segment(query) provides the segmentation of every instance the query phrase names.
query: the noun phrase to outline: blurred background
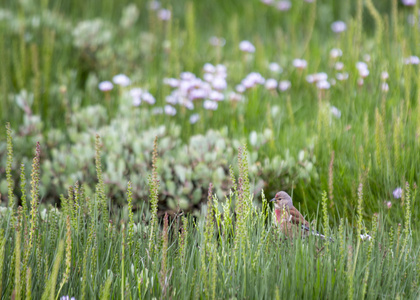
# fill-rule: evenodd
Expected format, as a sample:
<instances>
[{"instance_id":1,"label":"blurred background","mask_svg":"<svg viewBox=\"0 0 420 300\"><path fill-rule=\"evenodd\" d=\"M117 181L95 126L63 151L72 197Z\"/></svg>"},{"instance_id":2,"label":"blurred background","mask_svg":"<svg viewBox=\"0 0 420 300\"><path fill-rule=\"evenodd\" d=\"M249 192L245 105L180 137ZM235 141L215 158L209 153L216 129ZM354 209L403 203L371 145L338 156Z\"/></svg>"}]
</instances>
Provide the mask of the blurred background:
<instances>
[{"instance_id":1,"label":"blurred background","mask_svg":"<svg viewBox=\"0 0 420 300\"><path fill-rule=\"evenodd\" d=\"M0 8L0 124L10 122L13 132L14 153L13 174L16 195L20 194L20 163L29 172L36 142L41 142L41 196L43 205L59 205L59 196L77 182L84 185L88 193L93 194L96 177L94 162L96 132L101 136L104 177L114 208L125 206L126 181L132 180L136 207L148 200L147 178L151 171L151 156L154 137L158 136L160 191L159 210L175 213L180 210L196 213L206 198L208 185L211 181L220 200L231 187L229 166L236 170L237 149L247 143L250 177L258 205L261 189L270 199L278 190L286 190L302 210L316 213L323 189L329 192L329 215L334 221L345 215L351 219L357 205L357 187L361 181L364 185L366 219L381 211L389 222L400 222L403 215L403 191L406 181L415 191L419 176L420 99L419 94L419 4L414 1L309 1L125 1L26 1L3 0ZM7 203L6 162L6 129L0 131L0 184L1 200ZM420 213L414 204L413 221Z\"/></svg>"}]
</instances>

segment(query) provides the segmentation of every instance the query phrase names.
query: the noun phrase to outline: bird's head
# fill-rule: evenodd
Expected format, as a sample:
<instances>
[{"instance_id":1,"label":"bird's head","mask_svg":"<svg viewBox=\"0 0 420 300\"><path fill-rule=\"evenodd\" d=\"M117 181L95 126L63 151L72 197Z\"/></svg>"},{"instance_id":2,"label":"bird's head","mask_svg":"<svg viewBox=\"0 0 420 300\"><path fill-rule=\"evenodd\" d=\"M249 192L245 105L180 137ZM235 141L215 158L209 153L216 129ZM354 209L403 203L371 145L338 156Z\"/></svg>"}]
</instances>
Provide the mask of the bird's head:
<instances>
[{"instance_id":1,"label":"bird's head","mask_svg":"<svg viewBox=\"0 0 420 300\"><path fill-rule=\"evenodd\" d=\"M274 196L276 197L272 199L269 201L274 202L274 204L276 209L283 209L283 207L286 207L291 208L293 205L292 199L286 192L282 191L280 191Z\"/></svg>"}]
</instances>

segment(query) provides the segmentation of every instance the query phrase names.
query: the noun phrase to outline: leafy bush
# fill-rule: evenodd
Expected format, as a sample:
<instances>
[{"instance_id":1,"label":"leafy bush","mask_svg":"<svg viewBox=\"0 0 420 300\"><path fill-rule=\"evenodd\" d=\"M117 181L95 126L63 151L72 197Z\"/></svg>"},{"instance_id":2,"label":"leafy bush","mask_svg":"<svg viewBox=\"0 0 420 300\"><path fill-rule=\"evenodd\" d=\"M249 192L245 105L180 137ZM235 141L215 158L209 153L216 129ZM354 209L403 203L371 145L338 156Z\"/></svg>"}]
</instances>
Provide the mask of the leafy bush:
<instances>
[{"instance_id":1,"label":"leafy bush","mask_svg":"<svg viewBox=\"0 0 420 300\"><path fill-rule=\"evenodd\" d=\"M121 205L127 180L133 181L133 194L135 199L147 199L147 171L151 165L151 154L154 137L159 136L159 156L160 202L161 208L174 211L178 209L187 210L197 209L206 198L208 183L213 183L215 193L222 199L231 186L229 179L229 162L236 162L236 150L244 141L229 138L227 128L220 130L209 130L204 134L193 135L185 144L180 137L182 128L178 125L160 126L152 128L143 128L150 118L150 112L143 110L126 111L122 108L123 112L106 125L106 110L101 106L91 106L82 109L72 115L68 128L68 139L58 132L53 130L49 133L47 147L41 161L41 193L45 199L56 202L61 194L77 182L86 186L88 195L93 195L89 188L96 181L95 170L92 164L95 157L95 132L102 136L102 159L104 163L104 181L110 185L107 191L108 196L113 199L113 204ZM287 153L286 157L274 156L273 158L259 157L257 151L250 148L249 165L250 177L255 186L254 193L258 193L268 183L287 189L291 188L292 183L300 180L311 181L318 176L314 167L315 158L311 151L303 150L295 157ZM16 153L25 153L21 147L28 146L38 135L33 133L28 136L14 136ZM256 149L273 138L269 129L262 133L252 133L252 143ZM0 157L4 162L7 154L2 150ZM28 160L16 155L18 162ZM17 184L19 176L15 171L14 178ZM3 183L3 193L6 187Z\"/></svg>"}]
</instances>

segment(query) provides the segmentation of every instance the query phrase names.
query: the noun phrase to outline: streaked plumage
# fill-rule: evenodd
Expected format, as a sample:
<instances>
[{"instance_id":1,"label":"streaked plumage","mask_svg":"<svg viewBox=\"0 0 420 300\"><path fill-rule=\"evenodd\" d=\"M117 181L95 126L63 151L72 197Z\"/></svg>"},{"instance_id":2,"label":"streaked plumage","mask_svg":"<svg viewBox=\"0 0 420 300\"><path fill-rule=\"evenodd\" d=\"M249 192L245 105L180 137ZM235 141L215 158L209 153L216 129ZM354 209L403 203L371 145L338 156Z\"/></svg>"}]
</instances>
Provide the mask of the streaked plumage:
<instances>
[{"instance_id":1,"label":"streaked plumage","mask_svg":"<svg viewBox=\"0 0 420 300\"><path fill-rule=\"evenodd\" d=\"M326 237L314 230L310 230L310 224L306 221L302 215L293 205L292 199L285 191L281 191L276 194L275 198L270 200L274 202L276 219L281 231L288 237L298 236L300 235L304 237L310 234L316 235L322 238Z\"/></svg>"}]
</instances>

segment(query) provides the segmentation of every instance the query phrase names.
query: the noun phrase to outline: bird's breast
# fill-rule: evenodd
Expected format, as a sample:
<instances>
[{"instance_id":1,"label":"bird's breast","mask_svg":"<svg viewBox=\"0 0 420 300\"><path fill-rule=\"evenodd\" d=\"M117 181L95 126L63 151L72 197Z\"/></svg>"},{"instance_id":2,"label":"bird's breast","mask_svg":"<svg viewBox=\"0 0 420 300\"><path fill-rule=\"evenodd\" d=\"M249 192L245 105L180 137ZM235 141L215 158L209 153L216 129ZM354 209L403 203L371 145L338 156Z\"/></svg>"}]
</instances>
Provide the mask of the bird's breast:
<instances>
[{"instance_id":1,"label":"bird's breast","mask_svg":"<svg viewBox=\"0 0 420 300\"><path fill-rule=\"evenodd\" d=\"M277 222L280 223L282 218L282 212L283 214L282 210L278 209L275 209L275 213Z\"/></svg>"}]
</instances>

